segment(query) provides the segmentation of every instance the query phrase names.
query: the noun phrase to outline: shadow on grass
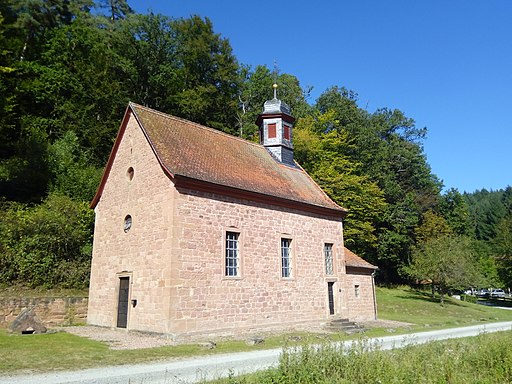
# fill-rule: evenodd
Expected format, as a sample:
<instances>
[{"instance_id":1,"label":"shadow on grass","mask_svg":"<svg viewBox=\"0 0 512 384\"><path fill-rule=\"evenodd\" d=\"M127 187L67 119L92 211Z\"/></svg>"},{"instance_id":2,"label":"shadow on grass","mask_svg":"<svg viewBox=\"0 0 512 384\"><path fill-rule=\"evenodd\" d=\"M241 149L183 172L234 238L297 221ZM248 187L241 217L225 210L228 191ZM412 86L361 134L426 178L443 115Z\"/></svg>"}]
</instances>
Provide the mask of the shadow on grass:
<instances>
[{"instance_id":1,"label":"shadow on grass","mask_svg":"<svg viewBox=\"0 0 512 384\"><path fill-rule=\"evenodd\" d=\"M503 307L512 308L512 300L507 298L502 299L494 298L490 298L486 299L480 299L478 300L478 304L479 304L492 307Z\"/></svg>"},{"instance_id":2,"label":"shadow on grass","mask_svg":"<svg viewBox=\"0 0 512 384\"><path fill-rule=\"evenodd\" d=\"M409 291L409 295L402 298L408 300L414 300L433 303L441 304L440 296L436 293L434 299L431 292L421 290L412 288ZM445 294L444 299L444 304L442 305L449 306L455 306L460 307L464 306L463 301L459 302L454 300L449 300L449 296Z\"/></svg>"},{"instance_id":3,"label":"shadow on grass","mask_svg":"<svg viewBox=\"0 0 512 384\"><path fill-rule=\"evenodd\" d=\"M427 302L440 304L440 298L438 293L433 299L431 292L418 289L410 288L409 292L408 290L409 295L401 298L408 300L414 300ZM508 298L478 298L475 304L484 305L490 307L503 307L512 308L512 299ZM465 305L469 301L449 300L449 296L445 294L444 306L450 306L461 307Z\"/></svg>"}]
</instances>

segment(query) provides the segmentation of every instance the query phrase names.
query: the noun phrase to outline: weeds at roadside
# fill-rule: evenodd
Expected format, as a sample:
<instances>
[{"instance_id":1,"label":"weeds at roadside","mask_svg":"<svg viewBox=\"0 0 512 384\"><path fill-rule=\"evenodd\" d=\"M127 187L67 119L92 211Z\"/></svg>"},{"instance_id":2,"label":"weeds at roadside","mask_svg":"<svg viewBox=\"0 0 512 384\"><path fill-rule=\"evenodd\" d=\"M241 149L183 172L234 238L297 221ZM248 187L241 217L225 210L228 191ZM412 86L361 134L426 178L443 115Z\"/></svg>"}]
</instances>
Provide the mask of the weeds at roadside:
<instances>
[{"instance_id":1,"label":"weeds at roadside","mask_svg":"<svg viewBox=\"0 0 512 384\"><path fill-rule=\"evenodd\" d=\"M427 384L444 383L457 384L476 383L499 384L512 382L512 349L508 348L512 341L512 331L484 334L470 338L436 342L420 345L407 345L402 348L384 351L364 340L357 341L349 350L338 345L324 344L319 347L308 345L287 349L282 353L278 368L240 377L231 376L214 382L218 384L290 384L294 383L309 384L366 384L370 383L381 384Z\"/></svg>"}]
</instances>

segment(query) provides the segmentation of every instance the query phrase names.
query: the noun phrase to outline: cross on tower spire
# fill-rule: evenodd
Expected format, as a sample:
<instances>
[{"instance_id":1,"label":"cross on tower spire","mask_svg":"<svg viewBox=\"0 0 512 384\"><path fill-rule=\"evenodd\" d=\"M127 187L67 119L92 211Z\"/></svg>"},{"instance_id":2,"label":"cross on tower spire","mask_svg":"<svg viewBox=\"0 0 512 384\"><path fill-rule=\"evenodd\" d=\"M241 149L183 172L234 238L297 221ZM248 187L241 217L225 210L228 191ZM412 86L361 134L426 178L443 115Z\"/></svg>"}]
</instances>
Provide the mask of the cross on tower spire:
<instances>
[{"instance_id":1,"label":"cross on tower spire","mask_svg":"<svg viewBox=\"0 0 512 384\"><path fill-rule=\"evenodd\" d=\"M276 60L274 60L273 80L273 86L272 86L274 91L273 93L274 99L277 99L277 92L278 84L277 86L278 71L279 71Z\"/></svg>"}]
</instances>

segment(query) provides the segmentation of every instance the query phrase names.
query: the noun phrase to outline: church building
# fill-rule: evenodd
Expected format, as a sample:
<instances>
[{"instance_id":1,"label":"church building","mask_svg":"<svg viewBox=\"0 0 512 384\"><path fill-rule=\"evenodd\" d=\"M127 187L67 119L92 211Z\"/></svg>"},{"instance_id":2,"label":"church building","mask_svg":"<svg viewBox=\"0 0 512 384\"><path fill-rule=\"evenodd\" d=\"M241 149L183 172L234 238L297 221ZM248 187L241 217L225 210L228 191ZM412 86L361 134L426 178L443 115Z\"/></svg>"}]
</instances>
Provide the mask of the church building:
<instances>
[{"instance_id":1,"label":"church building","mask_svg":"<svg viewBox=\"0 0 512 384\"><path fill-rule=\"evenodd\" d=\"M293 118L289 107L273 94L274 98L265 102L263 111L257 119L260 135L260 145L204 126L132 103L128 106L97 192L92 203L96 215L89 297L88 324L160 333L178 338L193 335L239 334L251 331L302 329L323 324L332 319L371 320L377 318L373 278L374 267L345 248L343 240L343 219L347 211L331 200L293 158Z\"/></svg>"}]
</instances>

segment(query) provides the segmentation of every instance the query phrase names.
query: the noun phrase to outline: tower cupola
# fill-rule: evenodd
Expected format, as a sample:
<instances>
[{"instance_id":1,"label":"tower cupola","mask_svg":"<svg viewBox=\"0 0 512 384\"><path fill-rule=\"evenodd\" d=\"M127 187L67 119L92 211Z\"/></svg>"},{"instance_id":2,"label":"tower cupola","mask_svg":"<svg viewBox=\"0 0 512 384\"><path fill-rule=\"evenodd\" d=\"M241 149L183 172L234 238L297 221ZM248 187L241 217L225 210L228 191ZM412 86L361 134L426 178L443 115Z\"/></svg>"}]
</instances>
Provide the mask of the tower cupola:
<instances>
[{"instance_id":1,"label":"tower cupola","mask_svg":"<svg viewBox=\"0 0 512 384\"><path fill-rule=\"evenodd\" d=\"M277 84L274 84L274 99L265 101L262 113L258 115L256 123L259 127L260 137L260 142L273 156L278 161L287 165L294 166L292 137L293 124L295 120L291 113L289 106L277 98Z\"/></svg>"}]
</instances>

